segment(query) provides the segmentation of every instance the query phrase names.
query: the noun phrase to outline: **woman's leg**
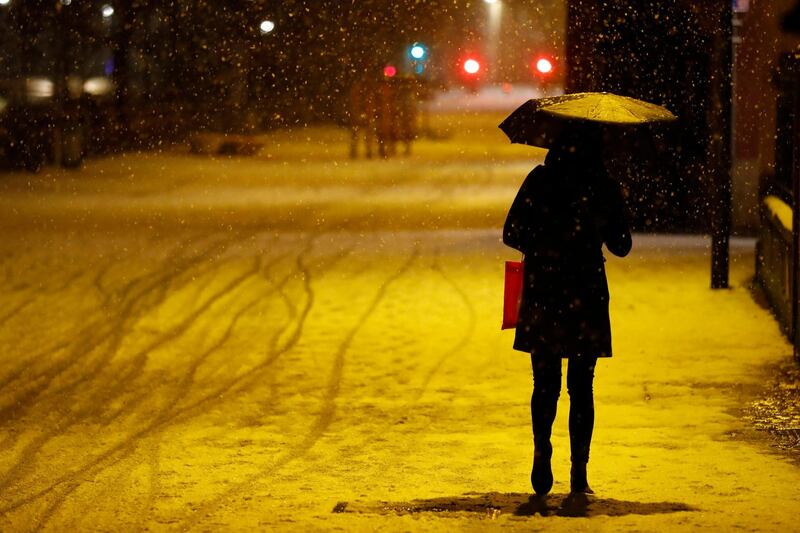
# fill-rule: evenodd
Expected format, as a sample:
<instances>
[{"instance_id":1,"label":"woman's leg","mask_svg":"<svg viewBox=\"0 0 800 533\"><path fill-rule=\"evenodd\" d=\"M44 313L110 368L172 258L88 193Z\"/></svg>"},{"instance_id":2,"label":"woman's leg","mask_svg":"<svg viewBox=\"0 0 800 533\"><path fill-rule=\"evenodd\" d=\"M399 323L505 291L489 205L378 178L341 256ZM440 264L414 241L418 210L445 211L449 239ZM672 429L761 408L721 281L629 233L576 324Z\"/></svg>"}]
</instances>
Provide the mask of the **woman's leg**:
<instances>
[{"instance_id":1,"label":"woman's leg","mask_svg":"<svg viewBox=\"0 0 800 533\"><path fill-rule=\"evenodd\" d=\"M586 478L586 465L589 459L589 454L594 422L593 385L594 372L597 358L593 357L570 357L568 365L567 378L567 386L570 397L570 406L569 423L572 467L572 492L590 492Z\"/></svg>"},{"instance_id":2,"label":"woman's leg","mask_svg":"<svg viewBox=\"0 0 800 533\"><path fill-rule=\"evenodd\" d=\"M546 494L552 486L553 479L550 464L552 449L550 438L555 417L561 384L561 358L550 355L532 354L531 359L532 363L534 384L531 399L531 412L534 447L534 463L531 476L531 481L536 494Z\"/></svg>"}]
</instances>

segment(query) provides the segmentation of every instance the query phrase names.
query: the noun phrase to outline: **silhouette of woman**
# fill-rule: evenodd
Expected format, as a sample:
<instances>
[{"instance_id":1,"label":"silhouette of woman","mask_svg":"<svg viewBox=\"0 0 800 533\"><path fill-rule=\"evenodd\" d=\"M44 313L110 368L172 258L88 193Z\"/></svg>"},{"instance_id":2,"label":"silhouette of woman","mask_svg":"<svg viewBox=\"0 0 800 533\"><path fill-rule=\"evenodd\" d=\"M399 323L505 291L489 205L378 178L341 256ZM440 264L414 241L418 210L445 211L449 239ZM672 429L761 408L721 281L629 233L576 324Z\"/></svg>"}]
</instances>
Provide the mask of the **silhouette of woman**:
<instances>
[{"instance_id":1,"label":"silhouette of woman","mask_svg":"<svg viewBox=\"0 0 800 533\"><path fill-rule=\"evenodd\" d=\"M611 180L605 169L599 142L580 142L574 139L563 139L550 149L542 166L538 166L527 176L511 207L504 228L503 243L524 253L524 284L513 349L531 353L534 383L531 404L534 456L531 481L535 493L542 496L550 491L553 481L550 437L561 386L561 359L568 358L567 385L570 400L569 427L572 465L570 480L572 493L590 493L586 471L594 422L593 381L597 357L611 357L611 336L608 310L609 296L601 247L604 243L611 253L623 258L630 251L632 243L619 186Z\"/></svg>"}]
</instances>

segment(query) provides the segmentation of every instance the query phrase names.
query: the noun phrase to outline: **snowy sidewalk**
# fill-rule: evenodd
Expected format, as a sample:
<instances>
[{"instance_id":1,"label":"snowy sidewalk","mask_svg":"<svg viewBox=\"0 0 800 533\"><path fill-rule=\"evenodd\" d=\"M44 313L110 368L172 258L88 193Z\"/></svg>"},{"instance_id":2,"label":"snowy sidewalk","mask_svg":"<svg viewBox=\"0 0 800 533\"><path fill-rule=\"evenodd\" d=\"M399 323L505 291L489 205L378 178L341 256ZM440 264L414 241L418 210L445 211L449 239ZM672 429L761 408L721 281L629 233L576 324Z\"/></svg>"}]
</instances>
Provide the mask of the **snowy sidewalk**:
<instances>
[{"instance_id":1,"label":"snowy sidewalk","mask_svg":"<svg viewBox=\"0 0 800 533\"><path fill-rule=\"evenodd\" d=\"M519 257L500 243L500 226L518 185L541 152L508 145L496 129L496 117L456 116L452 139L418 143L414 157L387 161L347 161L345 131L275 132L260 159L204 159L178 153L132 154L92 161L78 174L48 168L41 175L13 174L0 179L0 263L4 277L0 326L0 531L151 530L433 531L510 529L524 531L796 531L800 470L751 429L741 412L771 377L766 369L789 360L792 351L771 315L752 298L753 241L733 240L730 291L709 291L708 242L704 237L636 236L630 257L608 261L614 357L598 364L596 383L597 420L588 475L596 494L585 506L565 501L569 473L566 391L562 395L554 436L555 490L544 506L529 503L531 361L511 349L513 333L500 330L503 261Z\"/></svg>"},{"instance_id":2,"label":"snowy sidewalk","mask_svg":"<svg viewBox=\"0 0 800 533\"><path fill-rule=\"evenodd\" d=\"M598 364L596 386L597 419L589 478L597 493L584 508L565 501L569 473L566 392L562 394L554 435L555 487L545 506L528 503L530 446L526 399L529 392L529 360L510 351L511 334L492 331L491 315L480 319L477 336L459 355L448 381L458 383L436 409L437 416L420 422L418 441L403 457L403 471L416 473L391 482L391 495L376 490L385 504L355 502L344 507L352 511L386 513L380 527L471 528L510 527L523 529L633 531L706 530L795 531L800 470L764 443L743 439L749 428L738 412L765 381L764 365L787 359L792 352L769 313L757 306L748 290L753 261L752 240L733 240L732 290L712 292L708 288L707 239L697 237L637 236L631 257L609 260L615 357ZM430 453L440 457L434 473L429 465ZM361 526L372 522L368 515L358 515ZM395 512L413 521L397 522Z\"/></svg>"},{"instance_id":3,"label":"snowy sidewalk","mask_svg":"<svg viewBox=\"0 0 800 533\"><path fill-rule=\"evenodd\" d=\"M528 400L531 388L529 358L511 350L511 333L499 331L502 261L514 256L498 242L498 230L291 234L239 232L200 236L179 228L168 234L87 229L59 234L20 231L3 241L9 305L17 307L0 332L4 452L0 456L0 528L7 531L88 529L219 530L409 530L688 531L695 530L794 531L800 470L764 443L742 438L748 427L738 411L763 382L762 367L790 357L790 350L769 313L757 306L747 289L753 266L752 241L733 241L731 291L709 291L706 239L638 236L630 258L609 260L615 357L598 365L596 385L597 420L589 478L597 494L584 507L565 504L568 471L567 398L563 393L554 434L556 483L545 507L528 503L531 451ZM42 342L29 334L32 322L48 332Z\"/></svg>"}]
</instances>

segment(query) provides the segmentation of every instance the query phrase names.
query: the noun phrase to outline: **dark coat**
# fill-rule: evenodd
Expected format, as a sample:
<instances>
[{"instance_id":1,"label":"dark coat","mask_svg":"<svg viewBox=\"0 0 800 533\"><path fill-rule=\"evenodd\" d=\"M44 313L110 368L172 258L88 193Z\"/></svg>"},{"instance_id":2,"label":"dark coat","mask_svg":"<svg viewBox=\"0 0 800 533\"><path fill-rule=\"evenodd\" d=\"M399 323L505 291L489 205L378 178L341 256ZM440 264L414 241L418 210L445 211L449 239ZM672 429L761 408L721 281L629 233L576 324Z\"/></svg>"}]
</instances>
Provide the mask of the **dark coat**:
<instances>
[{"instance_id":1,"label":"dark coat","mask_svg":"<svg viewBox=\"0 0 800 533\"><path fill-rule=\"evenodd\" d=\"M601 247L605 243L609 251L620 257L627 255L632 243L619 186L610 179L598 154L585 153L578 155L554 149L549 152L544 165L536 167L526 178L513 203L504 226L503 243L524 253L525 261L523 293L513 349L538 354L564 357L575 356L610 357L612 352L608 307L609 296Z\"/></svg>"}]
</instances>

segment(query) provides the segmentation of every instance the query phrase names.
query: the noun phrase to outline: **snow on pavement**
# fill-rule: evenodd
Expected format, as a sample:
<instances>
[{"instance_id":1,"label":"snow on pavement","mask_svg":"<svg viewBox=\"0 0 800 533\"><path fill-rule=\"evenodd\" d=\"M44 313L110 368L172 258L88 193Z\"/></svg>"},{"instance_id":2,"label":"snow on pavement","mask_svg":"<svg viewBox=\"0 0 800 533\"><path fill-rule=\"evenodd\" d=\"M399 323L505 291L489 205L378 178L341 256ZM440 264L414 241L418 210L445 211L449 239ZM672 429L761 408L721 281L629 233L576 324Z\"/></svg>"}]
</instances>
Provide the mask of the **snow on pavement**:
<instances>
[{"instance_id":1,"label":"snow on pavement","mask_svg":"<svg viewBox=\"0 0 800 533\"><path fill-rule=\"evenodd\" d=\"M0 488L0 530L59 530L489 530L616 531L695 530L794 531L800 470L766 443L751 437L740 411L766 380L766 367L787 360L792 352L771 316L752 299L753 241L733 240L731 290L710 292L707 240L702 237L637 236L630 258L608 260L615 356L598 364L596 384L597 420L589 476L597 494L587 502L568 501L567 393L562 394L554 435L555 492L544 506L528 502L531 450L528 405L531 383L529 358L511 350L512 333L499 331L503 261L517 256L500 244L497 222L530 161L505 155L503 164L433 158L424 147L409 161L351 163L351 195L332 198L325 216L309 221L287 212L289 202L261 203L248 209L243 198L223 208L212 203L193 218L190 193L243 186L262 199L294 177L306 187L324 186L325 175L292 161L282 178L268 173L269 160L199 160L180 154L143 155L90 162L86 172L72 175L11 176L2 184L4 238L0 247L4 309L0 317ZM444 198L429 205L403 201L406 190L397 180L411 172L408 185ZM136 208L108 210L93 199L98 195L128 198ZM382 170L383 191L359 172L369 166ZM456 215L439 216L449 197L462 203ZM372 192L389 199L397 191L395 201L369 203ZM135 202L153 196L163 199L146 206ZM461 178L447 163L469 169ZM490 187L488 195L468 180Z\"/></svg>"}]
</instances>

